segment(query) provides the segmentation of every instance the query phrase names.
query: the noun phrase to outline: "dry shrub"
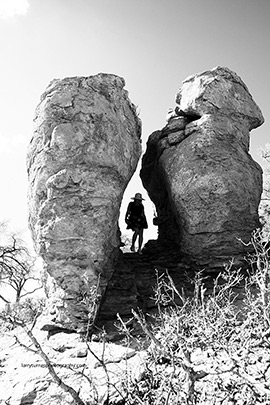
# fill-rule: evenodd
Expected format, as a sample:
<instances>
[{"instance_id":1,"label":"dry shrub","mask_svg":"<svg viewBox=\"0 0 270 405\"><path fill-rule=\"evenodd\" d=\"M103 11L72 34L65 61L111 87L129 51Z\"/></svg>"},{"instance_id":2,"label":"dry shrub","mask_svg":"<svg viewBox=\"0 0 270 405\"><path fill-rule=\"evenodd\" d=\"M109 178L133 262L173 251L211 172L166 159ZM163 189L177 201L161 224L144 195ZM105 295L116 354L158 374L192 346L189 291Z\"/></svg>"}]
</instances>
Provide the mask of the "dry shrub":
<instances>
[{"instance_id":1,"label":"dry shrub","mask_svg":"<svg viewBox=\"0 0 270 405\"><path fill-rule=\"evenodd\" d=\"M126 394L125 403L130 405L141 404L147 405L180 404L265 404L270 402L270 273L269 246L263 239L260 231L255 231L251 241L256 253L248 258L251 269L245 276L241 270L234 270L229 265L215 278L211 294L206 294L207 279L200 272L194 279L194 292L192 297L187 298L177 290L169 274L158 277L156 292L156 300L159 311L155 321L149 325L140 313L134 314L150 341L145 369L139 380L123 383ZM241 299L239 297L239 286L242 286Z\"/></svg>"}]
</instances>

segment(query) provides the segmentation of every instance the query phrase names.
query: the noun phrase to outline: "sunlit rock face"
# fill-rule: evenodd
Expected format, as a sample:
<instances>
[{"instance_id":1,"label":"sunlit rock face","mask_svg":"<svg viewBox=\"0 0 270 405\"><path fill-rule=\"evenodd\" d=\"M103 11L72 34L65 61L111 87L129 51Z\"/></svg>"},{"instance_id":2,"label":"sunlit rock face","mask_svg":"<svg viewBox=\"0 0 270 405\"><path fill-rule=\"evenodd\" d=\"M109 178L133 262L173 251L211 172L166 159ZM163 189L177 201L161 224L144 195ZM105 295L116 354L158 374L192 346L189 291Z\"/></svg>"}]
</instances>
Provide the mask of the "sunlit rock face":
<instances>
[{"instance_id":1,"label":"sunlit rock face","mask_svg":"<svg viewBox=\"0 0 270 405\"><path fill-rule=\"evenodd\" d=\"M221 265L232 257L241 258L249 248L240 241L248 242L252 231L259 226L258 209L262 188L262 171L260 166L254 161L249 153L249 132L262 124L264 120L261 111L254 101L246 86L238 75L227 68L219 67L190 77L185 80L176 97L177 106L168 115L167 125L161 130L154 132L149 138L146 152L143 158L141 174L142 180L158 210L159 234L159 243L164 244L175 244L181 252L187 255L199 265Z\"/></svg>"},{"instance_id":2,"label":"sunlit rock face","mask_svg":"<svg viewBox=\"0 0 270 405\"><path fill-rule=\"evenodd\" d=\"M111 74L99 74L95 76L66 78L52 81L41 98L34 121L34 134L30 144L27 161L29 180L29 223L38 254L43 258L45 271L46 286L49 297L49 306L55 322L73 328L79 328L86 324L89 311L97 309L93 292L96 288L101 297L113 271L113 265L119 251L119 238L118 221L120 205L124 191L136 168L141 152L141 123L124 87L125 83L123 79Z\"/></svg>"}]
</instances>

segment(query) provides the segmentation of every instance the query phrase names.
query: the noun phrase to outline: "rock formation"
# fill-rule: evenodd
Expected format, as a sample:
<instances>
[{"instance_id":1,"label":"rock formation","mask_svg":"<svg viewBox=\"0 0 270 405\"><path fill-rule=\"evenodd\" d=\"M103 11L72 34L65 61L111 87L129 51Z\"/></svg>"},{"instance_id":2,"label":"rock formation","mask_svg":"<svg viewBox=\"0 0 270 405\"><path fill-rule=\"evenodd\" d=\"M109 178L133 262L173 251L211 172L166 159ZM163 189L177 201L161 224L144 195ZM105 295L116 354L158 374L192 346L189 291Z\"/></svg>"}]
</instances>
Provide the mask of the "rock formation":
<instances>
[{"instance_id":1,"label":"rock formation","mask_svg":"<svg viewBox=\"0 0 270 405\"><path fill-rule=\"evenodd\" d=\"M142 181L157 209L159 228L159 244L164 245L172 245L200 266L222 265L232 257L241 258L249 248L240 241L249 242L252 231L259 226L258 209L262 188L262 170L249 154L249 131L261 125L264 121L261 111L252 98L247 87L238 75L227 68L219 67L190 77L185 80L176 97L177 106L169 114L167 124L162 130L154 132L149 138L146 152L143 158L141 173Z\"/></svg>"},{"instance_id":2,"label":"rock formation","mask_svg":"<svg viewBox=\"0 0 270 405\"><path fill-rule=\"evenodd\" d=\"M102 295L112 274L120 243L118 225L119 210L124 191L136 168L141 152L140 138L141 134L141 123L124 87L125 83L123 79L111 74L99 74L95 76L68 78L51 82L42 97L36 112L34 123L34 133L28 153L29 197L29 223L38 254L43 258L50 312L57 324L76 329L85 327L89 314L94 314L98 306L95 295L95 290Z\"/></svg>"}]
</instances>

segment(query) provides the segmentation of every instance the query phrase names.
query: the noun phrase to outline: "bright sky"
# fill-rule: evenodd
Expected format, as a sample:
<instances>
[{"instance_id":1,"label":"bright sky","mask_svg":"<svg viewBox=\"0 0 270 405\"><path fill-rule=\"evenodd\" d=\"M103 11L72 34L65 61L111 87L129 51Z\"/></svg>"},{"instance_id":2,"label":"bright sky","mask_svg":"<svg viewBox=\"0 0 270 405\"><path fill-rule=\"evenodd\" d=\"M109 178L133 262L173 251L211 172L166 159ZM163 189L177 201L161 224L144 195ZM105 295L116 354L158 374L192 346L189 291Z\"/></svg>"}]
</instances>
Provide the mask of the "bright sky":
<instances>
[{"instance_id":1,"label":"bright sky","mask_svg":"<svg viewBox=\"0 0 270 405\"><path fill-rule=\"evenodd\" d=\"M168 109L174 106L175 95L183 80L188 76L221 65L235 71L247 85L254 99L263 112L266 121L264 125L251 133L251 152L255 160L261 162L259 151L269 140L269 125L270 107L269 103L270 19L270 0L75 0L0 0L0 47L1 51L0 80L0 177L1 181L0 220L11 219L12 226L20 229L27 228L27 206L26 202L27 186L25 163L26 148L31 136L33 115L41 94L52 79L73 76L88 76L102 72L113 73L125 78L131 101L138 106L143 124L143 150L150 133L163 127ZM148 195L136 178L128 188L123 203L125 207L136 191ZM149 223L153 214L151 204L146 202ZM146 237L153 231L151 227Z\"/></svg>"}]
</instances>

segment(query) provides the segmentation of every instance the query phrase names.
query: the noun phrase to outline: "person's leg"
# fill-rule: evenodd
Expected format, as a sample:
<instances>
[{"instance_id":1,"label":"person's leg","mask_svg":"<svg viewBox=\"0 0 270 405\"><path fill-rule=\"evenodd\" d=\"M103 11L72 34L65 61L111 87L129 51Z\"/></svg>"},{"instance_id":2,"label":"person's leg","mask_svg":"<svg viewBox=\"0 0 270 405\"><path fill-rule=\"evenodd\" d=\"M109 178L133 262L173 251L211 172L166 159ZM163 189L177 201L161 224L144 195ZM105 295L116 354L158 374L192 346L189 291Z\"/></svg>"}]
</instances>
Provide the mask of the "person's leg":
<instances>
[{"instance_id":1,"label":"person's leg","mask_svg":"<svg viewBox=\"0 0 270 405\"><path fill-rule=\"evenodd\" d=\"M141 249L142 251L143 237L143 229L139 229L138 236L139 234L139 246L138 253L140 254L142 253Z\"/></svg>"},{"instance_id":2,"label":"person's leg","mask_svg":"<svg viewBox=\"0 0 270 405\"><path fill-rule=\"evenodd\" d=\"M132 244L130 250L134 252L135 250L135 243L139 232L138 228L135 228L134 233L132 239Z\"/></svg>"}]
</instances>

